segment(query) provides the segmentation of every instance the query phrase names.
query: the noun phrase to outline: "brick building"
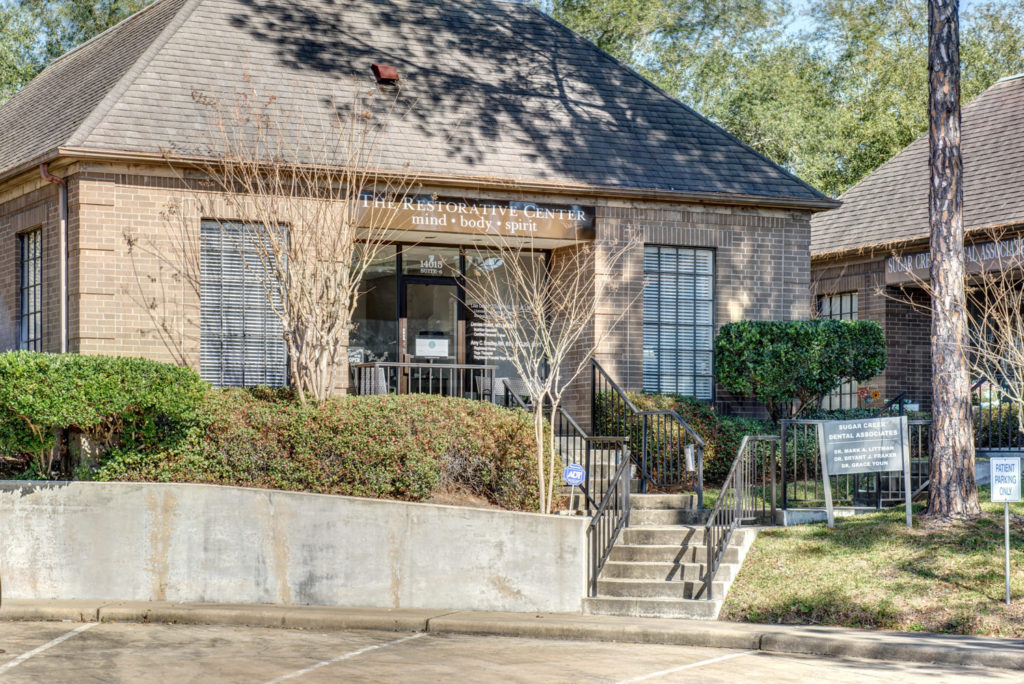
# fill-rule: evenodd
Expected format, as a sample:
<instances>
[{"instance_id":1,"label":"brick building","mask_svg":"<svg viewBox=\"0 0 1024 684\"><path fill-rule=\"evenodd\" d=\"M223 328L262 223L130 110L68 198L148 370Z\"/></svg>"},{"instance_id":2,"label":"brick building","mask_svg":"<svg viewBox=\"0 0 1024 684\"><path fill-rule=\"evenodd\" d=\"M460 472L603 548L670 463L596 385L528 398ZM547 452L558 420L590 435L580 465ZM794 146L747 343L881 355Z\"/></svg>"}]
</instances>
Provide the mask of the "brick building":
<instances>
[{"instance_id":1,"label":"brick building","mask_svg":"<svg viewBox=\"0 0 1024 684\"><path fill-rule=\"evenodd\" d=\"M215 385L286 382L286 359L265 304L208 224L212 218L245 221L252 217L208 215L216 200L201 207L191 199L182 171L209 152L209 115L202 103L207 93L242 93L255 83L285 106L327 118L359 88L374 88L371 64L396 66L408 112L381 144L382 168L417 178L412 236L397 233L388 258L374 273L373 296L363 300L349 354L353 361L498 362L495 358L474 358L473 329L457 294L482 236L457 225L460 212L507 214L541 221L543 255L592 241L613 246L629 233L643 238L613 271L593 274L624 283L594 322L595 330L616 318L624 302L635 302L597 358L626 389L684 393L725 402L714 390L711 344L715 327L740 319L797 319L809 316L811 215L837 205L573 33L527 5L484 0L278 3L267 0L161 0L53 63L0 110L0 348L136 355L193 365ZM190 267L197 283L181 276Z\"/></svg>"},{"instance_id":2,"label":"brick building","mask_svg":"<svg viewBox=\"0 0 1024 684\"><path fill-rule=\"evenodd\" d=\"M906 390L908 399L926 409L931 403L930 331L929 300L920 284L929 278L929 178L928 139L926 133L841 196L842 206L812 218L812 295L821 315L877 321L885 330L889 359L886 371L865 385L867 389L877 389L885 400ZM962 116L962 149L964 173L963 218L966 234L968 271L997 267L991 249L1004 250L1024 228L1024 142L1019 134L1024 126L1024 74L1002 79L963 108ZM846 385L844 395L831 398L838 405L857 405L856 386Z\"/></svg>"}]
</instances>

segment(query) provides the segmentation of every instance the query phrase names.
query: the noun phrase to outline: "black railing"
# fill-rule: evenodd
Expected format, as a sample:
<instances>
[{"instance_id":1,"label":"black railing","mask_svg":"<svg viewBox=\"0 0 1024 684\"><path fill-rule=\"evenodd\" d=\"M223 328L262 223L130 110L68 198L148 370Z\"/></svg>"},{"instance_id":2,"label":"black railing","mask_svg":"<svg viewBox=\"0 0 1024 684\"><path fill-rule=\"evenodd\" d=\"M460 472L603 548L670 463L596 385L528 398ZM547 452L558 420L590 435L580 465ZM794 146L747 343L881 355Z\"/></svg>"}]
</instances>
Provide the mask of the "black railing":
<instances>
[{"instance_id":1,"label":"black railing","mask_svg":"<svg viewBox=\"0 0 1024 684\"><path fill-rule=\"evenodd\" d=\"M781 421L781 454L779 467L781 475L781 505L783 509L803 507L825 506L825 501L818 436L820 420L798 419ZM880 478L865 478L854 475L831 475L830 481L834 505L852 505L868 497L874 498L878 506L902 504L904 500L904 477L902 471L880 473ZM930 454L930 420L909 420L909 432L911 476L911 493L916 496L928 485L928 465ZM877 493L871 486L879 487Z\"/></svg>"},{"instance_id":2,"label":"black railing","mask_svg":"<svg viewBox=\"0 0 1024 684\"><path fill-rule=\"evenodd\" d=\"M777 455L779 450L780 436L745 436L705 526L704 533L707 555L704 582L704 599L713 599L713 580L734 532L739 525L752 522L774 524L776 508Z\"/></svg>"},{"instance_id":3,"label":"black railing","mask_svg":"<svg viewBox=\"0 0 1024 684\"><path fill-rule=\"evenodd\" d=\"M605 497L613 488L613 482L621 465L621 455L627 438L615 436L589 436L570 415L560 406L553 416L549 406L545 410L545 416L554 429L555 441L555 448L561 456L564 466L573 463L583 466L585 473L585 482L580 487L585 499L584 509L587 515L591 515L595 510L599 509Z\"/></svg>"},{"instance_id":4,"label":"black railing","mask_svg":"<svg viewBox=\"0 0 1024 684\"><path fill-rule=\"evenodd\" d=\"M1024 450L1024 437L1019 428L1019 410L1015 405L1004 398L1002 389L1005 385L1005 379L998 377L998 384L994 385L986 379L979 380L971 387L972 401L977 400L973 405L974 434L976 450L982 452L1019 451Z\"/></svg>"},{"instance_id":5,"label":"black railing","mask_svg":"<svg viewBox=\"0 0 1024 684\"><path fill-rule=\"evenodd\" d=\"M596 360L591 362L591 393L592 421L595 431L626 436L634 462L640 473L640 492L646 492L648 487L691 486L697 493L699 508L703 508L703 488L704 442L675 410L640 410Z\"/></svg>"},{"instance_id":6,"label":"black railing","mask_svg":"<svg viewBox=\"0 0 1024 684\"><path fill-rule=\"evenodd\" d=\"M890 400L875 413L876 417L893 416L893 410L895 407L897 416L904 416L904 408L906 401L907 391L903 391Z\"/></svg>"},{"instance_id":7,"label":"black railing","mask_svg":"<svg viewBox=\"0 0 1024 684\"><path fill-rule=\"evenodd\" d=\"M596 596L598 577L622 528L629 525L631 479L633 469L626 438L619 436L590 436L561 406L553 413L549 405L543 409L546 418L554 428L555 446L565 465L575 463L583 466L585 471L584 483L580 487L584 500L582 507L591 518L587 529L588 565L588 590L591 596ZM520 393L524 389L509 382L504 382L505 405L533 413L534 403Z\"/></svg>"},{"instance_id":8,"label":"black railing","mask_svg":"<svg viewBox=\"0 0 1024 684\"><path fill-rule=\"evenodd\" d=\"M355 393L360 395L381 394L430 394L493 401L494 377L496 366L490 365L390 362L375 362L354 365Z\"/></svg>"},{"instance_id":9,"label":"black railing","mask_svg":"<svg viewBox=\"0 0 1024 684\"><path fill-rule=\"evenodd\" d=\"M616 463L613 474L607 482L605 492L593 513L587 530L588 562L588 583L590 596L597 597L598 578L602 569L621 530L629 524L630 502L631 461L628 448L622 439L613 451Z\"/></svg>"}]
</instances>

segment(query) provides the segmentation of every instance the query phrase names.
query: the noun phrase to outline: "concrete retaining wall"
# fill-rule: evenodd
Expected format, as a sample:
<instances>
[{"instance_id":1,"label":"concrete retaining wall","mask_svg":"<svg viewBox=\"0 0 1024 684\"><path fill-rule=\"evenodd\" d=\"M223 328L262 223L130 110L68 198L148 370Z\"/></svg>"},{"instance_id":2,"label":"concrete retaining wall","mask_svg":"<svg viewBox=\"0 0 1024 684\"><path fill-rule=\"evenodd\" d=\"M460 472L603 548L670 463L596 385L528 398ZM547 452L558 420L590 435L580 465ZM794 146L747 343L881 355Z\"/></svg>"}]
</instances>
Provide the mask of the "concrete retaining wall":
<instances>
[{"instance_id":1,"label":"concrete retaining wall","mask_svg":"<svg viewBox=\"0 0 1024 684\"><path fill-rule=\"evenodd\" d=\"M186 484L0 482L0 574L5 598L156 600L515 611L579 611L585 590L585 519L311 494Z\"/></svg>"}]
</instances>

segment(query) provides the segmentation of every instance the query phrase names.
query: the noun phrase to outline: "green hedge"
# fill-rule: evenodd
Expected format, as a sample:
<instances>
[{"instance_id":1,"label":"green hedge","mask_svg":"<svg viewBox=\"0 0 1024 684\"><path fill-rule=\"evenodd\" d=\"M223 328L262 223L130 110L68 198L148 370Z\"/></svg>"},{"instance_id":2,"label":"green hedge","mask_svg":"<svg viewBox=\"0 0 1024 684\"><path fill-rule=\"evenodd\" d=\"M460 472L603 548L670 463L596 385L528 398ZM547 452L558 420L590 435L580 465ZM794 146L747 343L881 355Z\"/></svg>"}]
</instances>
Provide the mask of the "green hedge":
<instances>
[{"instance_id":1,"label":"green hedge","mask_svg":"<svg viewBox=\"0 0 1024 684\"><path fill-rule=\"evenodd\" d=\"M754 397L763 403L774 422L789 415L795 416L818 405L820 398L838 387L846 380L866 381L884 370L887 361L884 335L878 323L866 321L820 320L805 321L743 321L723 325L715 340L716 379L724 390L739 396Z\"/></svg>"},{"instance_id":2,"label":"green hedge","mask_svg":"<svg viewBox=\"0 0 1024 684\"><path fill-rule=\"evenodd\" d=\"M747 418L721 416L708 404L696 398L678 395L667 395L628 393L628 397L639 410L675 410L705 442L704 457L704 485L717 486L724 480L738 452L741 441L745 435L772 434L777 432L768 422ZM598 426L608 425L606 432L618 434L624 431L619 427L611 427L612 406L615 399L610 393L598 397L597 416ZM639 453L642 438L638 431L630 436L630 448L635 453Z\"/></svg>"},{"instance_id":3,"label":"green hedge","mask_svg":"<svg viewBox=\"0 0 1024 684\"><path fill-rule=\"evenodd\" d=\"M341 397L316 405L294 403L287 392L234 390L210 390L204 408L204 422L175 447L154 455L123 448L112 451L94 477L103 480L197 482L407 500L424 500L440 489L455 488L472 492L506 509L536 511L538 504L536 462L531 417L524 412L477 401L424 395Z\"/></svg>"},{"instance_id":4,"label":"green hedge","mask_svg":"<svg viewBox=\"0 0 1024 684\"><path fill-rule=\"evenodd\" d=\"M140 452L152 451L172 443L191 425L195 424L207 387L193 370L143 359L69 354L48 354L18 351L0 354L0 454L9 462L26 464L37 457L36 474L46 477L50 476L46 455L55 442L55 431L70 430L82 432L94 440L109 445L122 445Z\"/></svg>"}]
</instances>

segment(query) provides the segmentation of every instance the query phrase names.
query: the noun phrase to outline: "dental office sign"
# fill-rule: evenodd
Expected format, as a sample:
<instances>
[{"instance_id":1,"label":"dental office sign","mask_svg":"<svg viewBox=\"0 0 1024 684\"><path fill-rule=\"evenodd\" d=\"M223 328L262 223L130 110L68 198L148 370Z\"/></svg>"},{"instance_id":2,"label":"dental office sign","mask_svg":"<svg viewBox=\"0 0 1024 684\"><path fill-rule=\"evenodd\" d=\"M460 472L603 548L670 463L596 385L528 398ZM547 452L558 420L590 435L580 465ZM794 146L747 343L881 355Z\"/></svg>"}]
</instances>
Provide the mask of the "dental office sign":
<instances>
[{"instance_id":1,"label":"dental office sign","mask_svg":"<svg viewBox=\"0 0 1024 684\"><path fill-rule=\"evenodd\" d=\"M1024 237L1017 237L999 241L965 245L965 261L968 272L978 273L1019 265L1024 259ZM885 274L886 284L897 284L917 280L928 281L930 276L930 252L920 252L912 254L892 256L887 260Z\"/></svg>"},{"instance_id":2,"label":"dental office sign","mask_svg":"<svg viewBox=\"0 0 1024 684\"><path fill-rule=\"evenodd\" d=\"M895 471L903 471L904 483L906 523L908 528L912 526L909 428L907 417L894 417L819 421L818 432L828 528L834 527L834 514L830 478L835 476Z\"/></svg>"},{"instance_id":3,"label":"dental office sign","mask_svg":"<svg viewBox=\"0 0 1024 684\"><path fill-rule=\"evenodd\" d=\"M474 201L462 199L436 198L432 196L411 196L395 200L365 195L361 199L360 224L366 226L382 226L394 231L414 231L479 234L542 239L592 239L594 235L594 211L592 207L550 205L518 201Z\"/></svg>"}]
</instances>

